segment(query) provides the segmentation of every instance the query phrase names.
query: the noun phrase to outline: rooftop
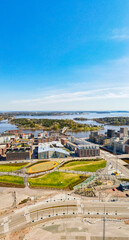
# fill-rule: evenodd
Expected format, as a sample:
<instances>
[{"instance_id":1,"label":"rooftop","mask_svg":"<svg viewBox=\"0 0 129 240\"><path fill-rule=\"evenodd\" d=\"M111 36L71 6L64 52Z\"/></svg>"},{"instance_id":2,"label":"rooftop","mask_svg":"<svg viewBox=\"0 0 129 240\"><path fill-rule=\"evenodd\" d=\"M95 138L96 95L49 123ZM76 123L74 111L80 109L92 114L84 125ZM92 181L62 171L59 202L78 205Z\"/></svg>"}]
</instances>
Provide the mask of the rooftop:
<instances>
[{"instance_id":1,"label":"rooftop","mask_svg":"<svg viewBox=\"0 0 129 240\"><path fill-rule=\"evenodd\" d=\"M5 148L7 146L5 145L0 145L0 149Z\"/></svg>"},{"instance_id":2,"label":"rooftop","mask_svg":"<svg viewBox=\"0 0 129 240\"><path fill-rule=\"evenodd\" d=\"M53 142L43 143L39 143L38 148L38 153L49 151L55 152L53 151L58 152L59 152L66 155L70 155L69 154L66 150L62 149L63 145L58 141L51 141ZM53 144L55 146L56 144L56 147L53 147Z\"/></svg>"},{"instance_id":3,"label":"rooftop","mask_svg":"<svg viewBox=\"0 0 129 240\"><path fill-rule=\"evenodd\" d=\"M126 187L124 186L129 186L129 182L124 182L120 184L121 186Z\"/></svg>"}]
</instances>

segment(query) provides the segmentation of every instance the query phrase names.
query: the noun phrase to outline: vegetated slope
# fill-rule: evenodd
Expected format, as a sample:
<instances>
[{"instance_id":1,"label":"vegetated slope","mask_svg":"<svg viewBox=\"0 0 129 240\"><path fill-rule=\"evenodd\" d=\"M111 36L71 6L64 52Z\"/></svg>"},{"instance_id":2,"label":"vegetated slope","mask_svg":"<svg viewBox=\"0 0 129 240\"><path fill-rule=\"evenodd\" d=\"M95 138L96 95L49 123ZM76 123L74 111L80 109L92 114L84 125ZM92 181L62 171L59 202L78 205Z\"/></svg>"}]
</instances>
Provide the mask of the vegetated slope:
<instances>
[{"instance_id":1,"label":"vegetated slope","mask_svg":"<svg viewBox=\"0 0 129 240\"><path fill-rule=\"evenodd\" d=\"M0 176L0 186L9 187L24 187L24 182L22 177L16 176L15 176L4 175Z\"/></svg>"},{"instance_id":2,"label":"vegetated slope","mask_svg":"<svg viewBox=\"0 0 129 240\"><path fill-rule=\"evenodd\" d=\"M85 180L88 176L82 176L78 174L65 173L61 172L53 172L48 174L47 174L41 177L35 178L29 178L28 181L30 186L33 187L41 187L62 189L66 188L73 189L73 185L74 186L80 183Z\"/></svg>"},{"instance_id":3,"label":"vegetated slope","mask_svg":"<svg viewBox=\"0 0 129 240\"><path fill-rule=\"evenodd\" d=\"M89 131L100 130L100 127L98 126L91 126L86 124L76 123L75 121L68 119L60 119L62 120L56 119L30 119L20 118L18 119L14 119L10 120L11 123L16 125L20 128L27 129L36 129L53 130L60 130L64 128L64 127L68 127L70 131Z\"/></svg>"},{"instance_id":4,"label":"vegetated slope","mask_svg":"<svg viewBox=\"0 0 129 240\"><path fill-rule=\"evenodd\" d=\"M102 124L113 125L119 126L122 125L129 125L129 117L106 117L102 118L94 118L93 120L97 122Z\"/></svg>"},{"instance_id":5,"label":"vegetated slope","mask_svg":"<svg viewBox=\"0 0 129 240\"><path fill-rule=\"evenodd\" d=\"M104 168L105 168L106 164L106 161L104 160L99 160L95 161L91 160L87 161L81 160L83 161L71 161L67 163L66 163L61 167L59 168L62 170L69 170L80 171L95 172L99 169Z\"/></svg>"},{"instance_id":6,"label":"vegetated slope","mask_svg":"<svg viewBox=\"0 0 129 240\"><path fill-rule=\"evenodd\" d=\"M22 164L24 163L17 164L13 163L15 164L0 164L0 172L12 172L20 169L26 166L28 163Z\"/></svg>"}]
</instances>

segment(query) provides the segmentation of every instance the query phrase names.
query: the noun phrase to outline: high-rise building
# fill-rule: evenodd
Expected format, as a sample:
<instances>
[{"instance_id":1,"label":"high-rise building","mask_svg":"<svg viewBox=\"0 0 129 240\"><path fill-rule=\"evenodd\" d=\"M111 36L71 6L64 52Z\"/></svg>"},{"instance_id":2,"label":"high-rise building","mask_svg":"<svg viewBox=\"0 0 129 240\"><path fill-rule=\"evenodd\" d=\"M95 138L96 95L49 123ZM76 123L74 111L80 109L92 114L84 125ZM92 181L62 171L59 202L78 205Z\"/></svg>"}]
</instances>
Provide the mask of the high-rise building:
<instances>
[{"instance_id":1,"label":"high-rise building","mask_svg":"<svg viewBox=\"0 0 129 240\"><path fill-rule=\"evenodd\" d=\"M110 138L114 137L115 135L115 130L111 129L108 129L107 132L107 137Z\"/></svg>"},{"instance_id":2,"label":"high-rise building","mask_svg":"<svg viewBox=\"0 0 129 240\"><path fill-rule=\"evenodd\" d=\"M124 134L122 135L124 136L128 136L128 128L126 127L122 127L124 128L120 128L120 133Z\"/></svg>"}]
</instances>

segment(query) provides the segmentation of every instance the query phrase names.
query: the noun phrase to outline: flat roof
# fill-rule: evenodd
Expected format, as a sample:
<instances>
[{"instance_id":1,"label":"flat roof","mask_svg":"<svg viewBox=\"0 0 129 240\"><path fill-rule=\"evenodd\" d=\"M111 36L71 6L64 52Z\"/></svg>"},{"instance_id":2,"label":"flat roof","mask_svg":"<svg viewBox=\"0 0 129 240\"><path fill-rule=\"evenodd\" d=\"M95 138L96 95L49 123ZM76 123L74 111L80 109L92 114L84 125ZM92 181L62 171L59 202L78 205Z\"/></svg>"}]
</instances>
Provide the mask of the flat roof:
<instances>
[{"instance_id":1,"label":"flat roof","mask_svg":"<svg viewBox=\"0 0 129 240\"><path fill-rule=\"evenodd\" d=\"M63 146L60 141L50 141L52 142L39 143L38 146L39 150L41 148L42 149L46 149L50 147L52 145L56 145L58 147L63 147Z\"/></svg>"},{"instance_id":2,"label":"flat roof","mask_svg":"<svg viewBox=\"0 0 129 240\"><path fill-rule=\"evenodd\" d=\"M0 148L5 148L7 146L5 145L0 145Z\"/></svg>"},{"instance_id":3,"label":"flat roof","mask_svg":"<svg viewBox=\"0 0 129 240\"><path fill-rule=\"evenodd\" d=\"M129 186L129 182L126 182L119 184L124 187L125 186Z\"/></svg>"},{"instance_id":4,"label":"flat roof","mask_svg":"<svg viewBox=\"0 0 129 240\"><path fill-rule=\"evenodd\" d=\"M69 141L67 141L67 145L68 144L72 146L77 147L77 145Z\"/></svg>"}]
</instances>

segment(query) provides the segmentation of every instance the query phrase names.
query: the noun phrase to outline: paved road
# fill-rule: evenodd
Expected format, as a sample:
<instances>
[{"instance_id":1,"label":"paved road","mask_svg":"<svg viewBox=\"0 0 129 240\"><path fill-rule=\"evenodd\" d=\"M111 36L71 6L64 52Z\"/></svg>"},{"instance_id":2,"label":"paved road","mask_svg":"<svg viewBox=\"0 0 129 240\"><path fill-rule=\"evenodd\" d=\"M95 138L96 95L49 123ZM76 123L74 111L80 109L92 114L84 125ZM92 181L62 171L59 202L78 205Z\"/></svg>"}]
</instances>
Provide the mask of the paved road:
<instances>
[{"instance_id":1,"label":"paved road","mask_svg":"<svg viewBox=\"0 0 129 240\"><path fill-rule=\"evenodd\" d=\"M108 152L101 150L101 156L106 160L107 160L108 165L110 163L111 163L113 167L117 172L117 170L119 171L127 178L129 178L129 169L128 169L122 165L121 161L118 157L117 155L114 155ZM119 178L119 175L118 176Z\"/></svg>"},{"instance_id":2,"label":"paved road","mask_svg":"<svg viewBox=\"0 0 129 240\"><path fill-rule=\"evenodd\" d=\"M32 225L36 222L44 220L48 220L54 218L59 218L65 216L70 217L75 215L76 216L90 217L101 218L105 216L110 219L117 219L122 218L129 219L129 202L125 202L123 206L120 202L93 202L89 202L79 197L70 196L68 195L64 195L64 197L58 196L52 199L50 199L24 207L20 209L15 209L13 213L0 217L0 235L2 235L8 232L27 226L27 224L32 224Z\"/></svg>"}]
</instances>

